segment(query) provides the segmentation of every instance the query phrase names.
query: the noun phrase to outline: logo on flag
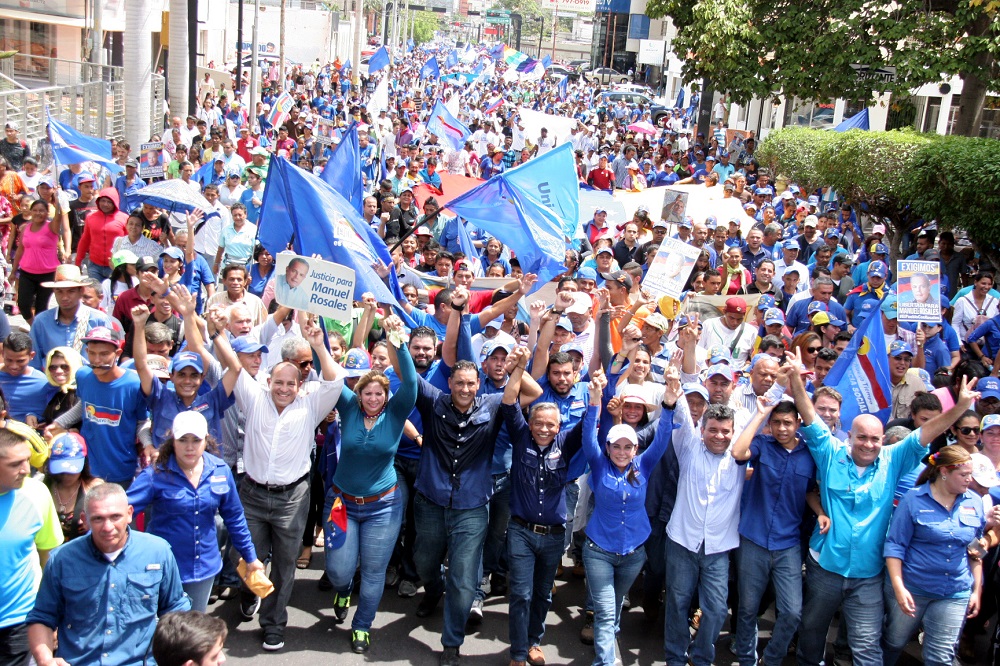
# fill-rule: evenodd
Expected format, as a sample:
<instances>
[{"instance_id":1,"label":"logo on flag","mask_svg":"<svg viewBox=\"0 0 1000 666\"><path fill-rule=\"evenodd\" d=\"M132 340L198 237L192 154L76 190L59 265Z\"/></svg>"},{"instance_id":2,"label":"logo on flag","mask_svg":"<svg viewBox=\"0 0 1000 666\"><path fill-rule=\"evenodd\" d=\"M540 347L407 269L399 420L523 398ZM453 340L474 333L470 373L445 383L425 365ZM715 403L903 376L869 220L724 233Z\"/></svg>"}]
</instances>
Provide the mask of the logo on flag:
<instances>
[{"instance_id":1,"label":"logo on flag","mask_svg":"<svg viewBox=\"0 0 1000 666\"><path fill-rule=\"evenodd\" d=\"M447 141L455 151L461 150L466 139L471 133L467 127L457 120L444 104L439 99L432 110L426 126L427 130Z\"/></svg>"},{"instance_id":2,"label":"logo on flag","mask_svg":"<svg viewBox=\"0 0 1000 666\"><path fill-rule=\"evenodd\" d=\"M288 117L294 104L294 99L288 92L284 92L277 98L272 106L271 111L267 119L272 127L277 127L284 123Z\"/></svg>"}]
</instances>

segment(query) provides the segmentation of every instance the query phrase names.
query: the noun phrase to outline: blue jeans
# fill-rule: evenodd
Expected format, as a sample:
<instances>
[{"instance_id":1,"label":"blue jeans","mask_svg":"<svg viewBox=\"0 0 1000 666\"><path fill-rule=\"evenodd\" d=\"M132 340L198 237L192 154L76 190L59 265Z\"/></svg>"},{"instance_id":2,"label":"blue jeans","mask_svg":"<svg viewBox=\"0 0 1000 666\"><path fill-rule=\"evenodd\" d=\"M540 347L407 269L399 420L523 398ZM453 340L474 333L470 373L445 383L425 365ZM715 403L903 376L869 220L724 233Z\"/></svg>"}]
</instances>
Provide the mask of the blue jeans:
<instances>
[{"instance_id":1,"label":"blue jeans","mask_svg":"<svg viewBox=\"0 0 1000 666\"><path fill-rule=\"evenodd\" d=\"M969 596L947 599L939 599L911 594L916 608L915 618L902 613L897 603L891 584L886 576L884 587L886 614L886 622L882 640L884 666L894 666L906 645L922 624L924 633L922 653L925 666L950 666L955 656L955 649L964 623L969 601Z\"/></svg>"},{"instance_id":2,"label":"blue jeans","mask_svg":"<svg viewBox=\"0 0 1000 666\"><path fill-rule=\"evenodd\" d=\"M413 502L416 492L414 487L418 464L418 458L406 458L397 455L394 461L399 489L402 494L405 509L403 522L391 562L397 566L400 579L409 581L415 584L420 582L413 559L413 551L415 540L415 522L413 514Z\"/></svg>"},{"instance_id":3,"label":"blue jeans","mask_svg":"<svg viewBox=\"0 0 1000 666\"><path fill-rule=\"evenodd\" d=\"M417 536L414 551L414 562L425 589L425 595L430 598L440 597L445 592L444 624L441 644L445 647L458 647L463 644L465 636L464 630L479 582L478 574L488 525L488 509L486 505L470 509L452 509L439 506L418 491L414 500L414 516ZM446 581L443 577L441 569L447 553L449 567Z\"/></svg>"},{"instance_id":4,"label":"blue jeans","mask_svg":"<svg viewBox=\"0 0 1000 666\"><path fill-rule=\"evenodd\" d=\"M824 659L828 631L834 615L840 607L842 611L842 622L848 627L848 640L853 656L854 666L882 666L883 658L880 642L883 622L883 605L882 574L868 578L849 578L824 570L811 555L807 558L805 592L798 642L797 655L799 666L819 666Z\"/></svg>"},{"instance_id":5,"label":"blue jeans","mask_svg":"<svg viewBox=\"0 0 1000 666\"><path fill-rule=\"evenodd\" d=\"M741 538L741 545L738 554L738 566L739 606L733 650L742 666L753 666L757 661L757 617L761 601L769 581L773 581L776 595L777 614L771 638L763 653L763 661L766 666L779 666L787 653L788 647L801 621L802 599L801 547L797 544L790 548L774 551L770 551L745 538Z\"/></svg>"},{"instance_id":6,"label":"blue jeans","mask_svg":"<svg viewBox=\"0 0 1000 666\"><path fill-rule=\"evenodd\" d=\"M580 494L580 478L567 483L565 487L567 519L564 543L564 550L569 551L573 541L574 522L574 518Z\"/></svg>"},{"instance_id":7,"label":"blue jeans","mask_svg":"<svg viewBox=\"0 0 1000 666\"><path fill-rule=\"evenodd\" d=\"M97 279L101 281L105 279L110 279L111 274L113 269L109 266L107 267L98 265L88 258L87 263L87 273L88 277Z\"/></svg>"},{"instance_id":8,"label":"blue jeans","mask_svg":"<svg viewBox=\"0 0 1000 666\"><path fill-rule=\"evenodd\" d=\"M583 561L587 577L590 598L593 603L594 615L594 644L595 654L593 666L612 666L615 662L615 639L618 632L623 599L643 567L645 560L645 552L642 546L627 554L621 555L604 550L588 538L583 549Z\"/></svg>"},{"instance_id":9,"label":"blue jeans","mask_svg":"<svg viewBox=\"0 0 1000 666\"><path fill-rule=\"evenodd\" d=\"M705 555L703 543L697 554L672 540L668 535L665 548L666 574L665 627L664 647L667 666L681 666L689 661L696 666L709 666L713 662L715 654L715 644L728 613L727 602L729 571L729 552ZM690 636L688 613L696 590L702 612L699 629L693 643Z\"/></svg>"},{"instance_id":10,"label":"blue jeans","mask_svg":"<svg viewBox=\"0 0 1000 666\"><path fill-rule=\"evenodd\" d=\"M369 631L373 623L384 589L386 569L399 533L405 506L402 494L398 489L373 502L360 505L345 500L348 524L345 542L337 549L331 548L328 517L336 495L331 488L327 493L323 508L326 564L326 573L334 589L341 595L350 595L352 588L354 575L360 560L361 574L360 594L356 611L352 620L352 630Z\"/></svg>"},{"instance_id":11,"label":"blue jeans","mask_svg":"<svg viewBox=\"0 0 1000 666\"><path fill-rule=\"evenodd\" d=\"M214 576L201 581L194 581L182 584L184 591L191 599L191 610L198 611L203 613L207 611L208 601L211 591L214 585L215 578Z\"/></svg>"},{"instance_id":12,"label":"blue jeans","mask_svg":"<svg viewBox=\"0 0 1000 666\"><path fill-rule=\"evenodd\" d=\"M537 534L512 521L507 532L510 656L512 661L526 661L529 648L540 644L545 631L545 619L551 603L551 592L557 567L561 560L563 549L563 534Z\"/></svg>"}]
</instances>

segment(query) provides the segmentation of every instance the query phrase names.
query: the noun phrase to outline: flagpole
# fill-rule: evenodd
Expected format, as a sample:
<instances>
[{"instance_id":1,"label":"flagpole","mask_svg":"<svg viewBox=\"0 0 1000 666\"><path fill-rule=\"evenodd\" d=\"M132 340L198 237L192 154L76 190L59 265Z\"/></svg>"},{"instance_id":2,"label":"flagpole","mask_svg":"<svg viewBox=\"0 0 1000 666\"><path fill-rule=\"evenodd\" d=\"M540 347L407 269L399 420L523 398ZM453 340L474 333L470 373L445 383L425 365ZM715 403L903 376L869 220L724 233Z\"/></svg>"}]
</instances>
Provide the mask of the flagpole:
<instances>
[{"instance_id":1,"label":"flagpole","mask_svg":"<svg viewBox=\"0 0 1000 666\"><path fill-rule=\"evenodd\" d=\"M437 218L444 209L440 207L437 211L427 216L418 224L414 224L407 232L402 235L389 251L390 255L399 247L405 239L414 234L421 225L425 225L429 222Z\"/></svg>"}]
</instances>

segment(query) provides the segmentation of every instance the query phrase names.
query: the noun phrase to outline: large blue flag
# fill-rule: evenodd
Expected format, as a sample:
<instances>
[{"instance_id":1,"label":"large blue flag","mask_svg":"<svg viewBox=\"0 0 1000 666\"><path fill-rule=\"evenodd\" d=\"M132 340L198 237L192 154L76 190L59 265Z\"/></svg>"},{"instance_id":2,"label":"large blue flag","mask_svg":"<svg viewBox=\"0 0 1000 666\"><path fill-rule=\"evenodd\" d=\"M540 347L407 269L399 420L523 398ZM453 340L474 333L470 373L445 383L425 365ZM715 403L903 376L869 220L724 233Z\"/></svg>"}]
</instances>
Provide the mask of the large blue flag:
<instances>
[{"instance_id":1,"label":"large blue flag","mask_svg":"<svg viewBox=\"0 0 1000 666\"><path fill-rule=\"evenodd\" d=\"M449 53L446 58L445 67L451 69L449 68L455 67L459 64L459 60L457 51L453 49Z\"/></svg>"},{"instance_id":2,"label":"large blue flag","mask_svg":"<svg viewBox=\"0 0 1000 666\"><path fill-rule=\"evenodd\" d=\"M368 69L369 76L390 65L390 61L389 54L387 48L383 45L370 57Z\"/></svg>"},{"instance_id":3,"label":"large blue flag","mask_svg":"<svg viewBox=\"0 0 1000 666\"><path fill-rule=\"evenodd\" d=\"M408 39L407 42L406 48L406 52L409 53L413 51L415 47L415 44L413 39Z\"/></svg>"},{"instance_id":4,"label":"large blue flag","mask_svg":"<svg viewBox=\"0 0 1000 666\"><path fill-rule=\"evenodd\" d=\"M493 46L489 51L488 55L495 60L501 60L504 58L505 50L505 43L498 43Z\"/></svg>"},{"instance_id":5,"label":"large blue flag","mask_svg":"<svg viewBox=\"0 0 1000 666\"><path fill-rule=\"evenodd\" d=\"M473 272L475 276L480 277L484 275L484 268L478 251L475 247L465 221L460 218L455 218L454 223L458 225L457 238L461 251L472 265Z\"/></svg>"},{"instance_id":6,"label":"large blue flag","mask_svg":"<svg viewBox=\"0 0 1000 666\"><path fill-rule=\"evenodd\" d=\"M363 208L363 188L359 142L358 137L357 124L353 122L344 132L322 172L319 177L332 187L360 213Z\"/></svg>"},{"instance_id":7,"label":"large blue flag","mask_svg":"<svg viewBox=\"0 0 1000 666\"><path fill-rule=\"evenodd\" d=\"M551 56L547 53L541 60L543 67L547 68L551 66L552 62Z\"/></svg>"},{"instance_id":8,"label":"large blue flag","mask_svg":"<svg viewBox=\"0 0 1000 666\"><path fill-rule=\"evenodd\" d=\"M99 164L114 173L123 172L124 168L113 161L110 141L86 135L53 118L46 108L49 139L53 152L54 159L57 164L66 165L90 161Z\"/></svg>"},{"instance_id":9,"label":"large blue flag","mask_svg":"<svg viewBox=\"0 0 1000 666\"><path fill-rule=\"evenodd\" d=\"M883 324L880 310L877 306L855 332L845 350L840 356L824 380L824 385L837 389L843 397L841 408L841 420L848 430L855 417L861 414L873 414L886 423L891 412L891 383Z\"/></svg>"},{"instance_id":10,"label":"large blue flag","mask_svg":"<svg viewBox=\"0 0 1000 666\"><path fill-rule=\"evenodd\" d=\"M463 149L466 140L471 134L470 129L453 116L453 115L441 101L437 100L426 123L426 129L448 143L456 152Z\"/></svg>"},{"instance_id":11,"label":"large blue flag","mask_svg":"<svg viewBox=\"0 0 1000 666\"><path fill-rule=\"evenodd\" d=\"M431 78L436 79L440 78L440 69L435 55L431 55L419 72L419 79L422 80L426 78Z\"/></svg>"},{"instance_id":12,"label":"large blue flag","mask_svg":"<svg viewBox=\"0 0 1000 666\"><path fill-rule=\"evenodd\" d=\"M570 190L569 185L575 186L577 180L570 144L566 144L565 148L561 147L494 177L448 203L447 208L516 251L522 270L539 275L535 290L565 271L564 262L567 246L565 229L578 223L578 192L569 204L554 201L562 194ZM563 217L563 210L574 208L574 201L577 214L568 220ZM568 153L571 163L565 164L563 158Z\"/></svg>"},{"instance_id":13,"label":"large blue flag","mask_svg":"<svg viewBox=\"0 0 1000 666\"><path fill-rule=\"evenodd\" d=\"M396 304L402 296L388 250L376 233L338 192L320 178L293 165L283 157L271 157L258 230L258 240L273 255L286 249L290 242L296 254L308 256L316 253L326 260L355 269L355 300L360 300L364 292L371 292L379 302ZM371 267L378 260L390 267L389 287L382 281ZM409 327L414 323L400 310L396 310Z\"/></svg>"}]
</instances>

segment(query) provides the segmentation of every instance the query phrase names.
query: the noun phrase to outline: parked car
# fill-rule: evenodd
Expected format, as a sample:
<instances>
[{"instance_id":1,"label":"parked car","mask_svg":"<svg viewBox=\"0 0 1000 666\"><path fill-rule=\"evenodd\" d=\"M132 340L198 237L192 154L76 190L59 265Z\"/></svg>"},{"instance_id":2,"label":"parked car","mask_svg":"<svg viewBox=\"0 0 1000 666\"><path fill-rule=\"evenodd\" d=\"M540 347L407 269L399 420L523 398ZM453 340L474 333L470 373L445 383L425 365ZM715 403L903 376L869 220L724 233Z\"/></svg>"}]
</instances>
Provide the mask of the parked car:
<instances>
[{"instance_id":1,"label":"parked car","mask_svg":"<svg viewBox=\"0 0 1000 666\"><path fill-rule=\"evenodd\" d=\"M612 90L616 91L631 92L640 94L652 97L652 91L648 86L631 83L620 83L612 85Z\"/></svg>"},{"instance_id":2,"label":"parked car","mask_svg":"<svg viewBox=\"0 0 1000 666\"><path fill-rule=\"evenodd\" d=\"M579 79L579 73L571 69L561 65L552 65L547 69L546 74L550 80L559 81L568 76L569 77L569 81L574 82Z\"/></svg>"},{"instance_id":3,"label":"parked car","mask_svg":"<svg viewBox=\"0 0 1000 666\"><path fill-rule=\"evenodd\" d=\"M627 74L623 74L611 68L601 67L586 73L587 79L593 82L603 84L625 83L629 82L629 78Z\"/></svg>"},{"instance_id":4,"label":"parked car","mask_svg":"<svg viewBox=\"0 0 1000 666\"><path fill-rule=\"evenodd\" d=\"M659 126L661 120L669 116L671 112L664 106L653 102L651 98L644 94L626 91L614 90L602 93L601 97L605 105L610 106L617 103L620 100L624 100L625 104L630 107L634 107L641 104L643 108L649 111L653 124Z\"/></svg>"}]
</instances>

